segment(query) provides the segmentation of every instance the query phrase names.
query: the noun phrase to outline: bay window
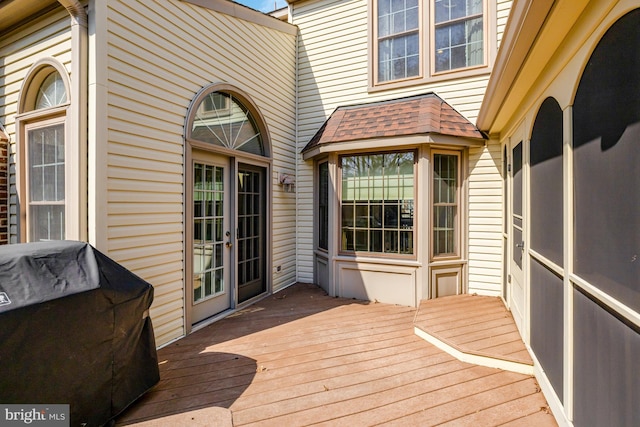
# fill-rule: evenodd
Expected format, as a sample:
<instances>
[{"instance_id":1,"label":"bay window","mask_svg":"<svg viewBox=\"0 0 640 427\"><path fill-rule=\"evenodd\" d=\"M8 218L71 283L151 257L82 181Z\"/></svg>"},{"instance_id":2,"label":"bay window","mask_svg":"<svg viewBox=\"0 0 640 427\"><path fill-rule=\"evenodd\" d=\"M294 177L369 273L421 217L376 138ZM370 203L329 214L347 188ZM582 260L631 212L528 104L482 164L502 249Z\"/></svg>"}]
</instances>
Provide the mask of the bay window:
<instances>
[{"instance_id":1,"label":"bay window","mask_svg":"<svg viewBox=\"0 0 640 427\"><path fill-rule=\"evenodd\" d=\"M414 253L414 196L416 152L411 151L387 153L342 156L340 160L341 172L341 238L340 247L343 252L361 252L410 255Z\"/></svg>"}]
</instances>

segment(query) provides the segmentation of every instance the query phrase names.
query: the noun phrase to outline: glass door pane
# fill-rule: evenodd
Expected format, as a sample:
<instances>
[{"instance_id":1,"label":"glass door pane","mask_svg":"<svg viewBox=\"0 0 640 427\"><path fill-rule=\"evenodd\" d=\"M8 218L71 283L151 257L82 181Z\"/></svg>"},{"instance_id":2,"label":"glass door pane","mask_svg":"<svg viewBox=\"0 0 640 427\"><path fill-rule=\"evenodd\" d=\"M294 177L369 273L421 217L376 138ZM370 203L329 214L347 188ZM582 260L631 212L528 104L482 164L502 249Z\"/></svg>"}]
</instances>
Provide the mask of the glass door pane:
<instances>
[{"instance_id":1,"label":"glass door pane","mask_svg":"<svg viewBox=\"0 0 640 427\"><path fill-rule=\"evenodd\" d=\"M191 317L192 325L230 308L233 294L230 278L231 249L233 245L230 231L229 174L229 159L209 153L194 152L194 156L191 201L192 205L191 268L192 306Z\"/></svg>"},{"instance_id":2,"label":"glass door pane","mask_svg":"<svg viewBox=\"0 0 640 427\"><path fill-rule=\"evenodd\" d=\"M198 302L222 293L226 290L223 277L224 267L223 263L224 239L223 233L224 191L224 168L217 166L195 163L194 168L194 212L193 216L194 226L193 252L194 256L193 268L194 278L194 303Z\"/></svg>"}]
</instances>

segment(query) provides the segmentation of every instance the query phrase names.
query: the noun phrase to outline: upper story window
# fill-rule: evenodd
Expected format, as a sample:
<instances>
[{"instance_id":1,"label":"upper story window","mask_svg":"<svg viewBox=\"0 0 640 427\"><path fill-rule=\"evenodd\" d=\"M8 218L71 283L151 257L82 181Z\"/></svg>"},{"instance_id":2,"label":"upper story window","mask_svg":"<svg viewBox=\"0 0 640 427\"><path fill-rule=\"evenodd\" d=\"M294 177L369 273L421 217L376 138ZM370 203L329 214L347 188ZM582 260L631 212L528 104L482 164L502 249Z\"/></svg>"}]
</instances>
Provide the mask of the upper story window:
<instances>
[{"instance_id":1,"label":"upper story window","mask_svg":"<svg viewBox=\"0 0 640 427\"><path fill-rule=\"evenodd\" d=\"M372 86L421 81L445 73L465 70L486 65L486 12L483 0L373 0L373 61Z\"/></svg>"},{"instance_id":2,"label":"upper story window","mask_svg":"<svg viewBox=\"0 0 640 427\"><path fill-rule=\"evenodd\" d=\"M66 190L67 179L66 148L67 143L66 128L68 101L67 86L58 68L50 61L52 65L37 66L25 80L27 83L21 92L20 114L19 118L20 126L19 162L18 169L20 183L19 188L20 198L25 202L21 204L21 221L22 240L29 241L61 240L66 238L67 209Z\"/></svg>"},{"instance_id":3,"label":"upper story window","mask_svg":"<svg viewBox=\"0 0 640 427\"><path fill-rule=\"evenodd\" d=\"M434 27L435 41L434 64L435 72L440 72L480 65L484 64L484 41L483 4L482 0L435 0Z\"/></svg>"},{"instance_id":4,"label":"upper story window","mask_svg":"<svg viewBox=\"0 0 640 427\"><path fill-rule=\"evenodd\" d=\"M418 0L378 0L378 81L382 82L418 76L420 72L419 35L419 11Z\"/></svg>"}]
</instances>

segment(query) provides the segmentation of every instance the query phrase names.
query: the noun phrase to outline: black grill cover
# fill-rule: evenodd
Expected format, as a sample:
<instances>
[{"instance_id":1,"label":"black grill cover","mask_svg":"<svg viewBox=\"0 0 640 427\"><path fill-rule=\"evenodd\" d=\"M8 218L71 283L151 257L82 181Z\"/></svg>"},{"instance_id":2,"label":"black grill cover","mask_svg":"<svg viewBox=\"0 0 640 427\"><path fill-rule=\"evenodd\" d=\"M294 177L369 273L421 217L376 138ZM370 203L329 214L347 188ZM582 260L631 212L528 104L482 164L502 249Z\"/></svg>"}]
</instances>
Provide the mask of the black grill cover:
<instances>
[{"instance_id":1,"label":"black grill cover","mask_svg":"<svg viewBox=\"0 0 640 427\"><path fill-rule=\"evenodd\" d=\"M56 241L0 246L0 402L31 404L70 404L71 425L99 426L108 422L160 380L152 326L148 311L153 299L152 286L86 243L66 241Z\"/></svg>"}]
</instances>

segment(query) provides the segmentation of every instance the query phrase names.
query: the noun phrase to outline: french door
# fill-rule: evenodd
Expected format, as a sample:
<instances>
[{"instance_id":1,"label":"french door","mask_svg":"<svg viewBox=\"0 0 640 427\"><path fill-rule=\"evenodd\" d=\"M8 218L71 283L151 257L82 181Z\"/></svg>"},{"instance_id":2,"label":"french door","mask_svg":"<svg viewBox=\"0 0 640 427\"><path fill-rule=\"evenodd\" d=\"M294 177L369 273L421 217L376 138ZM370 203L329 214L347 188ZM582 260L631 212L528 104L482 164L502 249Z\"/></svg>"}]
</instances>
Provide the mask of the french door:
<instances>
[{"instance_id":1,"label":"french door","mask_svg":"<svg viewBox=\"0 0 640 427\"><path fill-rule=\"evenodd\" d=\"M231 251L233 246L231 225L230 174L229 161L225 157L207 153L194 152L192 168L193 177L192 202L192 242L191 247L193 259L192 268L191 293L192 297L191 320L194 324L231 307L233 297L231 283Z\"/></svg>"},{"instance_id":2,"label":"french door","mask_svg":"<svg viewBox=\"0 0 640 427\"><path fill-rule=\"evenodd\" d=\"M237 272L238 302L241 303L266 291L266 272L265 268L266 262L266 184L264 168L244 164L240 164L238 168L237 197L237 238L238 242L237 249Z\"/></svg>"},{"instance_id":3,"label":"french door","mask_svg":"<svg viewBox=\"0 0 640 427\"><path fill-rule=\"evenodd\" d=\"M191 324L194 325L246 301L267 291L266 263L267 213L266 168L236 162L235 159L205 151L193 150L192 155L192 178L190 223L191 227L190 249L192 258L190 291L191 299Z\"/></svg>"}]
</instances>

